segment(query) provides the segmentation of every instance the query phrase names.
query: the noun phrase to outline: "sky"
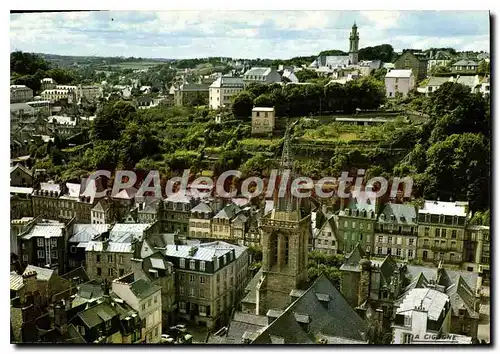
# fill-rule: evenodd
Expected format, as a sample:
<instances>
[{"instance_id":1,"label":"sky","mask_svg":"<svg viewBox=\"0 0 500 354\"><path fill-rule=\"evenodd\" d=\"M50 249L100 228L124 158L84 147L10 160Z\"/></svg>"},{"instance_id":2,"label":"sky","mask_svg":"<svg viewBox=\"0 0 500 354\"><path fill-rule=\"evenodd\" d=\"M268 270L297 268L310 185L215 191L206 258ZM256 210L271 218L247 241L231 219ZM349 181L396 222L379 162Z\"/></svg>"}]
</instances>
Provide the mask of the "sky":
<instances>
[{"instance_id":1,"label":"sky","mask_svg":"<svg viewBox=\"0 0 500 354\"><path fill-rule=\"evenodd\" d=\"M433 47L452 47L458 50L490 51L490 34L489 13L485 11L273 11L173 11L114 11L14 14L10 14L10 49L50 54L96 56L115 56L176 59L215 56L239 58L276 58L283 59L299 56L317 55L321 50L336 49L348 51L349 45L348 36L354 21L357 25L360 38L359 48L389 43L397 50L409 48L422 49Z\"/></svg>"}]
</instances>

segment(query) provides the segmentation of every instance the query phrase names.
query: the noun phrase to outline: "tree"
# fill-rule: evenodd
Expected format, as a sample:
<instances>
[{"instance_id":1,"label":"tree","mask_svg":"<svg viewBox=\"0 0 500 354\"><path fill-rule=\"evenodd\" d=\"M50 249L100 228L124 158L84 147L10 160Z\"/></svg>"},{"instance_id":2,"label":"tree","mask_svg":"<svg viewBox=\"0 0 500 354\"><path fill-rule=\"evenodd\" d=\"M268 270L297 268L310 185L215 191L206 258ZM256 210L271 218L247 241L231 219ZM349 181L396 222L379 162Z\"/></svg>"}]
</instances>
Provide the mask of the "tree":
<instances>
[{"instance_id":1,"label":"tree","mask_svg":"<svg viewBox=\"0 0 500 354\"><path fill-rule=\"evenodd\" d=\"M126 122L132 119L136 112L135 107L130 102L122 101L117 101L115 102L111 102L105 105L102 110L98 113L92 124L92 135L95 139L102 140L114 140L119 138L121 131L125 128Z\"/></svg>"},{"instance_id":2,"label":"tree","mask_svg":"<svg viewBox=\"0 0 500 354\"><path fill-rule=\"evenodd\" d=\"M10 56L10 66L11 74L16 73L20 75L33 75L39 70L45 71L49 69L49 63L44 59L38 55L32 53L28 53L20 51L13 51Z\"/></svg>"},{"instance_id":3,"label":"tree","mask_svg":"<svg viewBox=\"0 0 500 354\"><path fill-rule=\"evenodd\" d=\"M383 62L391 62L394 54L394 48L389 44L384 44L371 47L367 47L359 49L358 55L360 60L379 60Z\"/></svg>"},{"instance_id":4,"label":"tree","mask_svg":"<svg viewBox=\"0 0 500 354\"><path fill-rule=\"evenodd\" d=\"M232 110L234 117L241 119L246 119L251 116L251 112L253 107L253 97L248 91L242 91L237 94L234 97L232 105Z\"/></svg>"},{"instance_id":5,"label":"tree","mask_svg":"<svg viewBox=\"0 0 500 354\"><path fill-rule=\"evenodd\" d=\"M295 72L295 74L299 82L308 82L309 80L318 78L319 76L315 71L306 69L303 69L303 70Z\"/></svg>"},{"instance_id":6,"label":"tree","mask_svg":"<svg viewBox=\"0 0 500 354\"><path fill-rule=\"evenodd\" d=\"M273 107L274 105L274 103L270 95L268 94L263 94L259 96L254 100L254 105L257 107Z\"/></svg>"}]
</instances>

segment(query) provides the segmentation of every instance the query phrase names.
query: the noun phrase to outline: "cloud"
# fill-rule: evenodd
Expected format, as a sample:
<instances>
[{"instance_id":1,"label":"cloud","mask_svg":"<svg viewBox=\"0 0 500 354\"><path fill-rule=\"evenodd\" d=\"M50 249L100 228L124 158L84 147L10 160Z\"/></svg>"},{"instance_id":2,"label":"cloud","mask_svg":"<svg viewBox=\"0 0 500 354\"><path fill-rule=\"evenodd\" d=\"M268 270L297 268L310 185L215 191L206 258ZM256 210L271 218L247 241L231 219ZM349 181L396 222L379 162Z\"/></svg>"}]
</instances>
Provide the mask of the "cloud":
<instances>
[{"instance_id":1,"label":"cloud","mask_svg":"<svg viewBox=\"0 0 500 354\"><path fill-rule=\"evenodd\" d=\"M112 11L53 13L11 14L10 24L11 49L55 54L181 58L215 56L228 56L242 58L289 58L295 56L315 55L320 51L330 49L348 50L348 38L352 23L356 21L360 35L360 47L389 43L398 50L406 48L425 48L433 46L451 46L459 50L489 50L489 14L485 11L281 11L267 11Z\"/></svg>"}]
</instances>

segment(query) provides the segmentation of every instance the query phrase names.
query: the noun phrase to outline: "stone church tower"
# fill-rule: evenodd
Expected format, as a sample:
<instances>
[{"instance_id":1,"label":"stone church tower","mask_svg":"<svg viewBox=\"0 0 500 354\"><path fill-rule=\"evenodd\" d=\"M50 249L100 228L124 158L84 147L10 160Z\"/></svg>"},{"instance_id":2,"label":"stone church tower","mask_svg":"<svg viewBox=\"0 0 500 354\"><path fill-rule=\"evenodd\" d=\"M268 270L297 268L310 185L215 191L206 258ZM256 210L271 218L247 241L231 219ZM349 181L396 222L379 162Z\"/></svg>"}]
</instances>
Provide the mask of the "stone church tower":
<instances>
[{"instance_id":1,"label":"stone church tower","mask_svg":"<svg viewBox=\"0 0 500 354\"><path fill-rule=\"evenodd\" d=\"M299 200L291 194L290 189L291 182L294 178L292 167L293 163L290 148L290 132L292 127L287 128L280 167L280 176L283 176L283 171L289 170L291 172L286 191L282 197L275 193L273 211L261 218L261 223L263 246L263 274L257 286L257 310L260 315L265 315L269 309L284 309L290 304L290 292L295 289L301 289L307 281L307 264L308 244L310 233L310 210Z\"/></svg>"},{"instance_id":2,"label":"stone church tower","mask_svg":"<svg viewBox=\"0 0 500 354\"><path fill-rule=\"evenodd\" d=\"M359 38L359 33L357 32L357 28L356 23L354 23L350 35L349 39L350 43L349 50L349 61L351 65L355 65L358 64L358 60Z\"/></svg>"}]
</instances>

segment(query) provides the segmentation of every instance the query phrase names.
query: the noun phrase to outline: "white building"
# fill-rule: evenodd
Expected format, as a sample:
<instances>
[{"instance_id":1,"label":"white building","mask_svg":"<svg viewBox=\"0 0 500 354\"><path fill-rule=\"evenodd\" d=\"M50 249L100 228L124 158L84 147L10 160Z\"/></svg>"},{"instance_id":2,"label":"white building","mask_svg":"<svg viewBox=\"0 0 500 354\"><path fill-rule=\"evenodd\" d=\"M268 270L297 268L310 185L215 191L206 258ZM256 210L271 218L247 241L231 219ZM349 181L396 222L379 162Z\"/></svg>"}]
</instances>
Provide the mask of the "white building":
<instances>
[{"instance_id":1,"label":"white building","mask_svg":"<svg viewBox=\"0 0 500 354\"><path fill-rule=\"evenodd\" d=\"M131 307L138 312L139 316L145 323L142 330L141 337L148 343L159 343L161 338L162 330L162 306L161 287L143 279L134 279L134 273L127 274L112 281L112 291Z\"/></svg>"},{"instance_id":2,"label":"white building","mask_svg":"<svg viewBox=\"0 0 500 354\"><path fill-rule=\"evenodd\" d=\"M244 87L243 79L239 77L219 77L210 85L209 90L209 105L211 109L217 109L223 106L229 105L233 96L238 93L242 91Z\"/></svg>"},{"instance_id":3,"label":"white building","mask_svg":"<svg viewBox=\"0 0 500 354\"><path fill-rule=\"evenodd\" d=\"M385 77L386 96L390 98L395 98L397 93L401 93L404 98L408 93L415 85L415 81L412 70L407 70L392 70L387 73Z\"/></svg>"},{"instance_id":4,"label":"white building","mask_svg":"<svg viewBox=\"0 0 500 354\"><path fill-rule=\"evenodd\" d=\"M438 290L430 288L414 288L402 296L397 302L400 305L397 307L395 319L393 327L393 339L392 344L471 344L473 340L469 337L450 333L451 311L450 299L448 295Z\"/></svg>"},{"instance_id":5,"label":"white building","mask_svg":"<svg viewBox=\"0 0 500 354\"><path fill-rule=\"evenodd\" d=\"M314 243L313 249L319 251L332 255L336 255L338 251L339 244L337 239L335 226L334 221L334 216L330 215L326 220L320 227L319 229L313 230L315 231L313 235Z\"/></svg>"}]
</instances>

